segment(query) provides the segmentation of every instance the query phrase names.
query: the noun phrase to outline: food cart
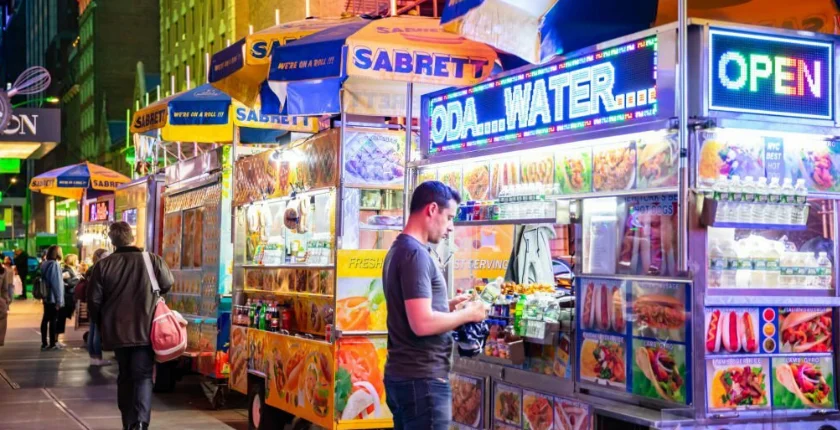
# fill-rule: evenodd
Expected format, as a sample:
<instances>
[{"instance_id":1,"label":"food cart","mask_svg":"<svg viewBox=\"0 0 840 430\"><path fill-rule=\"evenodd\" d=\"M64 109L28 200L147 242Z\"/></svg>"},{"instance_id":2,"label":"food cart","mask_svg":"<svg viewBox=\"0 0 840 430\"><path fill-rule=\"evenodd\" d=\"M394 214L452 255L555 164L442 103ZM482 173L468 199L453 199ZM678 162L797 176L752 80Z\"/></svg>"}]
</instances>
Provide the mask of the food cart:
<instances>
[{"instance_id":1,"label":"food cart","mask_svg":"<svg viewBox=\"0 0 840 430\"><path fill-rule=\"evenodd\" d=\"M468 88L442 90L423 97L420 157L409 166L413 183L438 178L466 196L458 211L455 235L473 238L458 245L448 267L451 287L491 292L490 335L480 356L456 359L453 382L453 417L460 428L745 428L749 425L815 429L837 421L833 323L839 302L831 266L836 255L837 127L833 63L837 57L834 38L692 19L688 34L689 117L687 146L681 147L676 115L677 25L665 26L627 36L524 69L517 69ZM546 279L558 279L555 258L563 254L556 225L568 225L566 245L575 270L574 296L557 287L540 295ZM500 241L500 226L514 226L512 242Z\"/></svg>"},{"instance_id":2,"label":"food cart","mask_svg":"<svg viewBox=\"0 0 840 430\"><path fill-rule=\"evenodd\" d=\"M89 190L84 196L81 203L83 217L79 229L80 233L78 237L79 245L79 260L89 262L96 250L102 248L111 251L113 250L112 246L108 237L108 227L114 220L114 192L98 192L94 190Z\"/></svg>"},{"instance_id":3,"label":"food cart","mask_svg":"<svg viewBox=\"0 0 840 430\"><path fill-rule=\"evenodd\" d=\"M118 194L125 207L120 214L123 219L134 220L139 235L141 225L147 227L142 239L157 248L175 276L175 284L167 295L168 305L188 319L188 346L183 360L158 366L156 390L167 391L172 389L181 371L192 371L207 376L205 391L214 407L225 403L229 370L228 351L230 335L232 238L230 227L231 219L232 143L235 139L257 145L251 149L240 147L240 153L249 154L265 142L272 144L288 139L290 134L312 130L316 123L308 120L281 120L235 104L229 97L209 85L202 86L152 103L135 113L131 128L135 134L135 148L144 164L150 160L165 160L165 173L148 176L122 188Z\"/></svg>"},{"instance_id":4,"label":"food cart","mask_svg":"<svg viewBox=\"0 0 840 430\"><path fill-rule=\"evenodd\" d=\"M135 179L131 183L119 186L115 192L115 219L126 222L131 226L136 242L136 246L157 254L161 252L161 240L163 232L161 227L163 208L162 191L165 179L164 175L156 174Z\"/></svg>"},{"instance_id":5,"label":"food cart","mask_svg":"<svg viewBox=\"0 0 840 430\"><path fill-rule=\"evenodd\" d=\"M359 127L344 131L344 145L340 145L341 130L329 128L307 139L237 160L233 200L236 208L234 278L235 302L231 335L231 389L250 395L252 427L264 426L278 418L279 410L325 428L390 428L391 415L385 403L382 373L386 351L385 311L381 280L381 269L386 251L402 226L405 131ZM384 175L356 165L365 162L386 166ZM344 168L340 168L341 153L345 158Z\"/></svg>"}]
</instances>

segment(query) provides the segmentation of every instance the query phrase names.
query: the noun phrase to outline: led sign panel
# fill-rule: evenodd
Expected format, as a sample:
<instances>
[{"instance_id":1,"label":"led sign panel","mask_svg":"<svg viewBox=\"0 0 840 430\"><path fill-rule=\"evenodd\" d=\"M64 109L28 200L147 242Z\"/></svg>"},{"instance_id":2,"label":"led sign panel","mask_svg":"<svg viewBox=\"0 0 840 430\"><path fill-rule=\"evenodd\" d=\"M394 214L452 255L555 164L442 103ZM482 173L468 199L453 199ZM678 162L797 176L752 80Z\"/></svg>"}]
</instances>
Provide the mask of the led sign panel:
<instances>
[{"instance_id":1,"label":"led sign panel","mask_svg":"<svg viewBox=\"0 0 840 430\"><path fill-rule=\"evenodd\" d=\"M710 33L710 86L710 109L714 110L833 120L833 44L809 39L787 38L718 30L712 29Z\"/></svg>"},{"instance_id":2,"label":"led sign panel","mask_svg":"<svg viewBox=\"0 0 840 430\"><path fill-rule=\"evenodd\" d=\"M604 50L568 59L563 59L520 73L485 82L479 85L446 93L438 92L424 97L425 118L422 124L422 137L428 144L430 154L466 150L564 131L631 121L657 115L656 77L658 38L650 37Z\"/></svg>"}]
</instances>

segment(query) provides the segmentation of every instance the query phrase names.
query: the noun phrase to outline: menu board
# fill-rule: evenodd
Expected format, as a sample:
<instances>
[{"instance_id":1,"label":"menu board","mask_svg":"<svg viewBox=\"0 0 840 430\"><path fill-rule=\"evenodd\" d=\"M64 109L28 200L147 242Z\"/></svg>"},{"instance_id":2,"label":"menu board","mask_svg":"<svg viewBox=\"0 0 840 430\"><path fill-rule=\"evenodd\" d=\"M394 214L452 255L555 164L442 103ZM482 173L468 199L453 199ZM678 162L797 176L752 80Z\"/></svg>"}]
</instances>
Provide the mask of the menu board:
<instances>
[{"instance_id":1,"label":"menu board","mask_svg":"<svg viewBox=\"0 0 840 430\"><path fill-rule=\"evenodd\" d=\"M405 133L397 131L350 129L344 132L344 163L345 185L349 187L382 186L403 186L405 173Z\"/></svg>"},{"instance_id":2,"label":"menu board","mask_svg":"<svg viewBox=\"0 0 840 430\"><path fill-rule=\"evenodd\" d=\"M822 136L787 134L778 134L774 132L733 130L702 131L699 133L700 145L700 154L698 158L698 187L711 187L720 176L732 177L737 175L742 179L749 175L755 178L779 178L780 182L789 177L794 183L799 179L804 179L809 190L819 192L840 192L840 141L826 141Z\"/></svg>"},{"instance_id":3,"label":"menu board","mask_svg":"<svg viewBox=\"0 0 840 430\"><path fill-rule=\"evenodd\" d=\"M332 386L334 375L334 351L332 346L327 343L272 333L265 333L264 353L268 368L266 382L266 404L273 406L305 419L312 423L326 428L333 426L332 413L335 404L335 398Z\"/></svg>"},{"instance_id":4,"label":"menu board","mask_svg":"<svg viewBox=\"0 0 840 430\"><path fill-rule=\"evenodd\" d=\"M483 429L485 382L484 378L477 378L460 374L453 374L450 380L452 388L452 410L454 427L465 430L472 429Z\"/></svg>"},{"instance_id":5,"label":"menu board","mask_svg":"<svg viewBox=\"0 0 840 430\"><path fill-rule=\"evenodd\" d=\"M706 386L708 411L767 409L783 410L792 409L836 409L833 361L832 317L830 308L740 307L710 307L705 309L705 341L707 376Z\"/></svg>"},{"instance_id":6,"label":"menu board","mask_svg":"<svg viewBox=\"0 0 840 430\"><path fill-rule=\"evenodd\" d=\"M519 387L502 383L494 382L493 403L493 429L553 430L590 430L594 428L591 406L581 402Z\"/></svg>"},{"instance_id":7,"label":"menu board","mask_svg":"<svg viewBox=\"0 0 840 430\"><path fill-rule=\"evenodd\" d=\"M577 317L577 378L579 382L671 403L690 404L692 391L690 310L691 306L691 284L687 282L635 281L589 277L580 277L576 296L583 299L578 301Z\"/></svg>"},{"instance_id":8,"label":"menu board","mask_svg":"<svg viewBox=\"0 0 840 430\"><path fill-rule=\"evenodd\" d=\"M353 421L392 418L392 414L386 403L384 380L384 368L387 355L387 339L383 337L368 338L360 337L344 337L339 340L336 354L337 364L337 371L335 379L335 411L336 419L346 425Z\"/></svg>"},{"instance_id":9,"label":"menu board","mask_svg":"<svg viewBox=\"0 0 840 430\"><path fill-rule=\"evenodd\" d=\"M678 172L678 147L673 134L643 136L638 139L598 145L584 148L561 148L551 151L520 156L508 156L486 162L423 169L418 176L418 182L436 179L463 193L464 200L485 200L498 198L507 187L532 183L542 184L552 195L602 193L639 189L671 188L677 186Z\"/></svg>"}]
</instances>

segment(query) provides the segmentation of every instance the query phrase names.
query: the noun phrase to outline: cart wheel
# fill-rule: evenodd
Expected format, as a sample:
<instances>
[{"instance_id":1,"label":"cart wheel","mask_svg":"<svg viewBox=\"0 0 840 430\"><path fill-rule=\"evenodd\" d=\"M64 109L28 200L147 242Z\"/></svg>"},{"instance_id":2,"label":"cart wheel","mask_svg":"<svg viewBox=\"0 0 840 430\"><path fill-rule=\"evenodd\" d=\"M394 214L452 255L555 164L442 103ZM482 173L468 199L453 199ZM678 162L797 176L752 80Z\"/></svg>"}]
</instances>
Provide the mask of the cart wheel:
<instances>
[{"instance_id":1,"label":"cart wheel","mask_svg":"<svg viewBox=\"0 0 840 430\"><path fill-rule=\"evenodd\" d=\"M160 363L156 363L154 384L153 391L157 393L168 393L173 391L176 383L177 371L177 361L170 361L172 362Z\"/></svg>"},{"instance_id":2,"label":"cart wheel","mask_svg":"<svg viewBox=\"0 0 840 430\"><path fill-rule=\"evenodd\" d=\"M292 422L293 416L285 412L265 404L265 383L264 379L249 375L248 406L249 430L273 430L285 428L286 424Z\"/></svg>"}]
</instances>

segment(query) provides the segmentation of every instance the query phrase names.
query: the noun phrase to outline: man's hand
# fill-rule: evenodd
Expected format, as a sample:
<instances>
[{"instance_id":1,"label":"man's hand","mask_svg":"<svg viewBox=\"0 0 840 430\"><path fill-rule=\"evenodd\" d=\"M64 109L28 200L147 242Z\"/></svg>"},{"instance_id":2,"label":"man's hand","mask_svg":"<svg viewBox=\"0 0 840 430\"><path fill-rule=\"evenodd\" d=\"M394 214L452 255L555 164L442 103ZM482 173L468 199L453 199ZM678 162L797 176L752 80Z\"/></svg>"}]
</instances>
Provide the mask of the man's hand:
<instances>
[{"instance_id":1,"label":"man's hand","mask_svg":"<svg viewBox=\"0 0 840 430\"><path fill-rule=\"evenodd\" d=\"M471 298L471 296L467 294L461 294L454 297L454 298L449 301L449 306L450 312L452 312L459 308L457 307Z\"/></svg>"},{"instance_id":2,"label":"man's hand","mask_svg":"<svg viewBox=\"0 0 840 430\"><path fill-rule=\"evenodd\" d=\"M463 310L466 314L467 317L470 322L480 322L485 320L487 316L487 308L483 302L479 301L475 301L466 303Z\"/></svg>"}]
</instances>

